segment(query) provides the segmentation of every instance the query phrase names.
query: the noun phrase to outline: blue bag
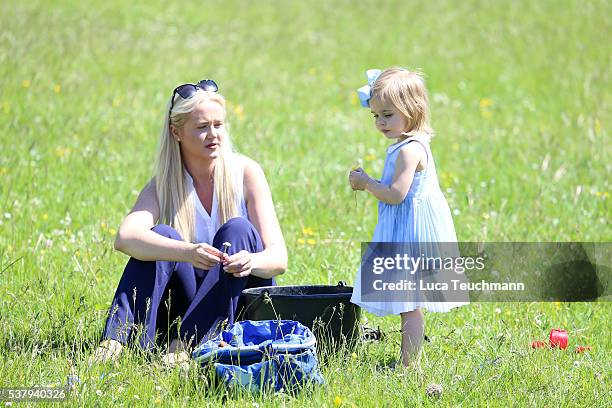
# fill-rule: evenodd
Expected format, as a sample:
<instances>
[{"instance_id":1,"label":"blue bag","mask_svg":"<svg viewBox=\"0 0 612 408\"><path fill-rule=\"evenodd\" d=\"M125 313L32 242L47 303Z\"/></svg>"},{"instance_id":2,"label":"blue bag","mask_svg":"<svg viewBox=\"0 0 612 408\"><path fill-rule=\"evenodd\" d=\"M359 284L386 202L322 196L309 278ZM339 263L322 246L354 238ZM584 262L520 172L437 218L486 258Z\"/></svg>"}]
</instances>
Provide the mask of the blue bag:
<instances>
[{"instance_id":1,"label":"blue bag","mask_svg":"<svg viewBox=\"0 0 612 408\"><path fill-rule=\"evenodd\" d=\"M226 386L245 389L254 392L259 392L267 389L291 391L308 384L323 384L324 380L320 372L316 352L316 339L311 330L298 322L290 320L269 320L257 321L245 320L236 323L216 336L200 344L192 353L192 357L202 365L213 363L216 375Z\"/></svg>"}]
</instances>

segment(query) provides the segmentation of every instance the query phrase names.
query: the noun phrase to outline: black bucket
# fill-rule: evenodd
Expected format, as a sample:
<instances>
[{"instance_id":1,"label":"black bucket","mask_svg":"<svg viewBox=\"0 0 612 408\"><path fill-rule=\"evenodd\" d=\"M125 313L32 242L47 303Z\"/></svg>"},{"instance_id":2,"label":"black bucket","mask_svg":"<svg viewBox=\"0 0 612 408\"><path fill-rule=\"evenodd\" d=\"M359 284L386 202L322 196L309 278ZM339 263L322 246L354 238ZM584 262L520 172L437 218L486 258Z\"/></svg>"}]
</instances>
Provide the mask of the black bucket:
<instances>
[{"instance_id":1,"label":"black bucket","mask_svg":"<svg viewBox=\"0 0 612 408\"><path fill-rule=\"evenodd\" d=\"M251 320L262 320L285 319L298 321L311 329L317 338L319 345L325 349L334 349L343 345L350 347L354 346L359 336L359 325L361 310L358 306L350 302L353 288L340 281L337 286L321 285L289 286L270 286L247 289L242 292L244 299L244 308L241 318Z\"/></svg>"}]
</instances>

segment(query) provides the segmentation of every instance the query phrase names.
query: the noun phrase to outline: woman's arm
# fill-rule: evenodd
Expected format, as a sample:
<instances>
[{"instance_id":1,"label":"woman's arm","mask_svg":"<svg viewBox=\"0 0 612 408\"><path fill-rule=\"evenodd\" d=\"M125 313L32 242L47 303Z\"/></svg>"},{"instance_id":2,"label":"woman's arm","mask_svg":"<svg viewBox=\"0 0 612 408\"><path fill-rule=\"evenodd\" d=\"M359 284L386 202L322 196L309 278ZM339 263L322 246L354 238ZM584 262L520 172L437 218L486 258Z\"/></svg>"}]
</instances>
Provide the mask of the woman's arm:
<instances>
[{"instance_id":1,"label":"woman's arm","mask_svg":"<svg viewBox=\"0 0 612 408\"><path fill-rule=\"evenodd\" d=\"M269 278L284 273L287 267L287 252L282 232L275 211L270 189L264 173L259 164L252 160L245 159L244 179L245 197L249 219L259 233L263 242L264 250L258 253L251 254L251 273L256 276L264 278Z\"/></svg>"},{"instance_id":2,"label":"woman's arm","mask_svg":"<svg viewBox=\"0 0 612 408\"><path fill-rule=\"evenodd\" d=\"M388 204L396 205L402 202L405 198L409 190L416 172L420 163L426 161L426 153L421 145L417 143L409 143L400 148L399 154L396 162L394 176L391 185L388 186L370 177L361 170L352 171L350 176L351 184L355 189L368 191L378 199Z\"/></svg>"},{"instance_id":3,"label":"woman's arm","mask_svg":"<svg viewBox=\"0 0 612 408\"><path fill-rule=\"evenodd\" d=\"M188 242L175 240L162 236L151 230L159 218L160 212L156 192L155 181L151 180L141 192L133 208L123 221L118 231L114 245L115 249L142 261L163 260L185 262L192 262L197 268L208 269L221 261L217 255L218 251L206 244L193 244Z\"/></svg>"}]
</instances>

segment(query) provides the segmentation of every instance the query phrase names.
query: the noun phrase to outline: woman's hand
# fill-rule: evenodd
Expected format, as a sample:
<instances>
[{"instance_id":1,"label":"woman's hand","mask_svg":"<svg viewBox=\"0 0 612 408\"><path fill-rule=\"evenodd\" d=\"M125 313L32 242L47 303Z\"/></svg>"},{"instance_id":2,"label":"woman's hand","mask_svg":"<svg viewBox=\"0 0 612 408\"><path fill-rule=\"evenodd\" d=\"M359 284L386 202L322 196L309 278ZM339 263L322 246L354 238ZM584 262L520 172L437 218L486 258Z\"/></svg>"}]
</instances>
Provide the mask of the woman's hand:
<instances>
[{"instance_id":1,"label":"woman's hand","mask_svg":"<svg viewBox=\"0 0 612 408\"><path fill-rule=\"evenodd\" d=\"M189 252L189 261L197 268L205 270L209 270L220 263L222 259L226 259L227 255L223 254L217 249L208 244L204 243L195 244Z\"/></svg>"},{"instance_id":2,"label":"woman's hand","mask_svg":"<svg viewBox=\"0 0 612 408\"><path fill-rule=\"evenodd\" d=\"M358 168L353 170L349 173L349 182L353 190L364 190L370 178L366 172L362 168Z\"/></svg>"},{"instance_id":3,"label":"woman's hand","mask_svg":"<svg viewBox=\"0 0 612 408\"><path fill-rule=\"evenodd\" d=\"M234 277L239 278L245 277L251 274L252 254L245 250L243 250L230 256L224 261L224 271L227 273L231 273Z\"/></svg>"}]
</instances>

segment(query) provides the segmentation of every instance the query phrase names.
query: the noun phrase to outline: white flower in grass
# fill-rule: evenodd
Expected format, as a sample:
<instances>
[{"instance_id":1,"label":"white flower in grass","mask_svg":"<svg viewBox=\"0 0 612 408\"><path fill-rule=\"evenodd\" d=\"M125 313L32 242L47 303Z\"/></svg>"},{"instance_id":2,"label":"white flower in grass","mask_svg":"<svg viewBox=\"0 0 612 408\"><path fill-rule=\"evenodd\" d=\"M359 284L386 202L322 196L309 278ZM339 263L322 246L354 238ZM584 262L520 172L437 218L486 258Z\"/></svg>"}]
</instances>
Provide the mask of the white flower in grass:
<instances>
[{"instance_id":1,"label":"white flower in grass","mask_svg":"<svg viewBox=\"0 0 612 408\"><path fill-rule=\"evenodd\" d=\"M101 390L96 390L96 395L101 396L103 395L103 391Z\"/></svg>"},{"instance_id":2,"label":"white flower in grass","mask_svg":"<svg viewBox=\"0 0 612 408\"><path fill-rule=\"evenodd\" d=\"M4 218L9 219L13 218L11 217L13 216L9 213L4 213Z\"/></svg>"},{"instance_id":3,"label":"white flower in grass","mask_svg":"<svg viewBox=\"0 0 612 408\"><path fill-rule=\"evenodd\" d=\"M439 397L443 394L443 390L442 386L438 384L432 383L427 386L426 391L426 395L429 397Z\"/></svg>"},{"instance_id":4,"label":"white flower in grass","mask_svg":"<svg viewBox=\"0 0 612 408\"><path fill-rule=\"evenodd\" d=\"M455 383L461 382L463 379L463 377L461 375L457 374L455 374L452 379L452 382Z\"/></svg>"}]
</instances>

